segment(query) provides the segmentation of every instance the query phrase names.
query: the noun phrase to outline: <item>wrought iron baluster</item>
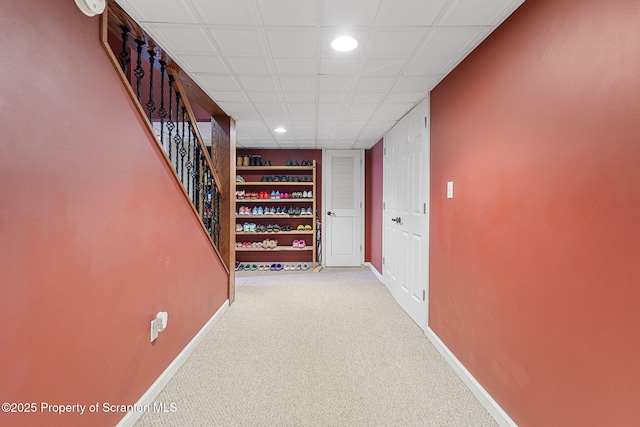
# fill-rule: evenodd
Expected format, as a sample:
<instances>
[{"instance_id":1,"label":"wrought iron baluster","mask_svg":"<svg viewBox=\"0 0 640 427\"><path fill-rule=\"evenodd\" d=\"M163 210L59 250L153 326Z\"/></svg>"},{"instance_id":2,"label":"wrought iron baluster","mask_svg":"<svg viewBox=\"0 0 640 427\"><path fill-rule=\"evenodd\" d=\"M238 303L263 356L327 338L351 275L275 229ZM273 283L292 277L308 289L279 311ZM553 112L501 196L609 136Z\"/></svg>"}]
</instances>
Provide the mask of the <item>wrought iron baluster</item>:
<instances>
[{"instance_id":1,"label":"wrought iron baluster","mask_svg":"<svg viewBox=\"0 0 640 427\"><path fill-rule=\"evenodd\" d=\"M128 43L128 34L130 30L126 25L120 25L120 29L122 30L122 49L118 56L119 61L123 72L126 77L127 73L127 68L131 60L130 56L127 41Z\"/></svg>"},{"instance_id":2,"label":"wrought iron baluster","mask_svg":"<svg viewBox=\"0 0 640 427\"><path fill-rule=\"evenodd\" d=\"M182 138L180 135L180 108L179 103L180 105L181 94L176 89L175 93L176 97L175 108L176 119L175 117L176 129L176 136L174 137L175 151L175 161L174 165L176 173L179 173L179 169L178 165L179 157L178 155L179 151L179 146Z\"/></svg>"},{"instance_id":3,"label":"wrought iron baluster","mask_svg":"<svg viewBox=\"0 0 640 427\"><path fill-rule=\"evenodd\" d=\"M146 106L148 110L149 114L149 120L153 126L153 117L154 113L157 108L157 105L154 100L154 93L153 89L154 79L154 66L156 51L150 48L147 52L148 52L149 56L149 98Z\"/></svg>"},{"instance_id":4,"label":"wrought iron baluster","mask_svg":"<svg viewBox=\"0 0 640 427\"><path fill-rule=\"evenodd\" d=\"M201 147L198 144L195 148L194 171L194 202L196 210L201 217L200 202L201 183L200 172Z\"/></svg>"},{"instance_id":5,"label":"wrought iron baluster","mask_svg":"<svg viewBox=\"0 0 640 427\"><path fill-rule=\"evenodd\" d=\"M185 187L184 182L184 174L185 164L184 159L187 152L185 148L185 133L186 109L183 104L181 109L182 115L182 142L180 148L180 157L181 155L180 164L180 175L181 181Z\"/></svg>"},{"instance_id":6,"label":"wrought iron baluster","mask_svg":"<svg viewBox=\"0 0 640 427\"><path fill-rule=\"evenodd\" d=\"M168 154L170 162L172 162L172 132L176 126L173 120L172 104L173 94L173 84L174 80L173 76L169 75L168 77L169 81L169 107L167 127L169 129L168 136Z\"/></svg>"},{"instance_id":7,"label":"wrought iron baluster","mask_svg":"<svg viewBox=\"0 0 640 427\"><path fill-rule=\"evenodd\" d=\"M186 165L187 173L187 192L193 202L193 197L191 191L193 189L192 185L193 181L193 176L192 172L193 166L192 161L193 139L193 135L194 129L191 120L189 120L188 123L189 138L188 139L187 161Z\"/></svg>"},{"instance_id":8,"label":"wrought iron baluster","mask_svg":"<svg viewBox=\"0 0 640 427\"><path fill-rule=\"evenodd\" d=\"M212 225L213 231L213 239L215 247L219 247L221 225L220 224L220 195L219 190L217 185L214 180L212 187L213 187Z\"/></svg>"},{"instance_id":9,"label":"wrought iron baluster","mask_svg":"<svg viewBox=\"0 0 640 427\"><path fill-rule=\"evenodd\" d=\"M162 60L159 61L160 66L161 82L160 94L161 98L160 103L160 107L158 111L158 115L160 120L160 139L163 149L165 149L164 144L164 121L167 116L167 112L165 108L165 99L164 92L165 90L164 79L165 81L166 63Z\"/></svg>"},{"instance_id":10,"label":"wrought iron baluster","mask_svg":"<svg viewBox=\"0 0 640 427\"><path fill-rule=\"evenodd\" d=\"M134 75L136 76L136 93L138 101L141 102L141 81L145 74L142 65L142 48L144 44L143 40L136 39L135 42L137 45L137 65L134 71Z\"/></svg>"}]
</instances>

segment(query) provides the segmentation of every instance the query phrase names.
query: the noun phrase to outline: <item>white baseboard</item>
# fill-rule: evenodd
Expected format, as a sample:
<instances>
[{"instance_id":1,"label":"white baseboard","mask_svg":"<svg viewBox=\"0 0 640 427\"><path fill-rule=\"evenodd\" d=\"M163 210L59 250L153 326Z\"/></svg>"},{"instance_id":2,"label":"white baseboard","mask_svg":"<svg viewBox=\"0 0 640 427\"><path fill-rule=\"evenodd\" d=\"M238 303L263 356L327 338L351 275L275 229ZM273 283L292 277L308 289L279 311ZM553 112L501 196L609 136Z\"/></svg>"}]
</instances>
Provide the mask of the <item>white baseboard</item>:
<instances>
[{"instance_id":1,"label":"white baseboard","mask_svg":"<svg viewBox=\"0 0 640 427\"><path fill-rule=\"evenodd\" d=\"M230 302L227 300L207 322L203 327L156 380L151 386L133 406L137 408L143 408L147 406L152 405L154 400L185 361L228 308ZM145 411L129 411L121 420L116 427L132 427Z\"/></svg>"},{"instance_id":2,"label":"white baseboard","mask_svg":"<svg viewBox=\"0 0 640 427\"><path fill-rule=\"evenodd\" d=\"M380 282L383 282L383 279L381 274L377 270L373 264L369 262L365 262L364 265L369 267L370 269Z\"/></svg>"},{"instance_id":3,"label":"white baseboard","mask_svg":"<svg viewBox=\"0 0 640 427\"><path fill-rule=\"evenodd\" d=\"M472 375L457 358L440 339L429 326L425 332L426 336L463 381L480 402L498 423L502 427L517 427L517 425L482 386Z\"/></svg>"}]
</instances>

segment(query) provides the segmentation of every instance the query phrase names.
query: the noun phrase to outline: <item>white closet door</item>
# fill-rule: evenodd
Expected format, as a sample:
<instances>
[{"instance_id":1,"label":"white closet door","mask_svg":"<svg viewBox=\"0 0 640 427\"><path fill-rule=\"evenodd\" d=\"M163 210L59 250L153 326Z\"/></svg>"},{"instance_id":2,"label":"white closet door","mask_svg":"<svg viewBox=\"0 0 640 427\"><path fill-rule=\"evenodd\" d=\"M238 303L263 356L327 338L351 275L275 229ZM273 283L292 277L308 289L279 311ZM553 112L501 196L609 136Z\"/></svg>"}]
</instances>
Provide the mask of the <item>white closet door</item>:
<instances>
[{"instance_id":1,"label":"white closet door","mask_svg":"<svg viewBox=\"0 0 640 427\"><path fill-rule=\"evenodd\" d=\"M428 128L429 106L428 98L408 113L384 138L384 182L383 281L401 306L423 330L426 330L428 315L429 213L429 132Z\"/></svg>"},{"instance_id":2,"label":"white closet door","mask_svg":"<svg viewBox=\"0 0 640 427\"><path fill-rule=\"evenodd\" d=\"M362 150L325 150L323 160L323 170L325 197L323 201L324 211L324 231L323 238L325 251L324 262L325 266L360 266L363 259L362 234L363 223L362 212L363 197L362 184Z\"/></svg>"}]
</instances>

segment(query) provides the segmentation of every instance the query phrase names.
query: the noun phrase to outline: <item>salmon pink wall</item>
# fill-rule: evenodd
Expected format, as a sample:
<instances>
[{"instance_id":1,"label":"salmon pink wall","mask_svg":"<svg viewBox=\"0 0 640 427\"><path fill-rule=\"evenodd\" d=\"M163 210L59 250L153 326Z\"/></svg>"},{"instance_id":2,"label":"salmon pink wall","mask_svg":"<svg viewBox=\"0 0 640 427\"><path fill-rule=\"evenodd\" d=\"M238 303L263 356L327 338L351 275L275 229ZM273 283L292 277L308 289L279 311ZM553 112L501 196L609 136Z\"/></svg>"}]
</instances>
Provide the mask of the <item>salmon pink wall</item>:
<instances>
[{"instance_id":1,"label":"salmon pink wall","mask_svg":"<svg viewBox=\"0 0 640 427\"><path fill-rule=\"evenodd\" d=\"M0 331L0 394L3 402L36 403L37 413L0 413L0 425L113 426L124 413L58 414L41 411L41 404L134 404L227 299L227 274L152 137L150 137L98 40L99 19L83 16L72 0L37 0L33 2L2 2L0 17L3 36L0 40L0 129ZM169 325L154 344L149 343L150 320L162 309L169 312Z\"/></svg>"},{"instance_id":2,"label":"salmon pink wall","mask_svg":"<svg viewBox=\"0 0 640 427\"><path fill-rule=\"evenodd\" d=\"M640 299L640 71L640 3L636 0L529 0L432 92L431 178L430 327L519 426L640 426L640 321L638 306ZM454 199L445 199L446 181L454 181Z\"/></svg>"},{"instance_id":3,"label":"salmon pink wall","mask_svg":"<svg viewBox=\"0 0 640 427\"><path fill-rule=\"evenodd\" d=\"M383 140L381 140L370 149L365 151L365 261L370 262L381 275L383 271L382 258L383 249L382 244L383 226L382 228L383 217Z\"/></svg>"}]
</instances>

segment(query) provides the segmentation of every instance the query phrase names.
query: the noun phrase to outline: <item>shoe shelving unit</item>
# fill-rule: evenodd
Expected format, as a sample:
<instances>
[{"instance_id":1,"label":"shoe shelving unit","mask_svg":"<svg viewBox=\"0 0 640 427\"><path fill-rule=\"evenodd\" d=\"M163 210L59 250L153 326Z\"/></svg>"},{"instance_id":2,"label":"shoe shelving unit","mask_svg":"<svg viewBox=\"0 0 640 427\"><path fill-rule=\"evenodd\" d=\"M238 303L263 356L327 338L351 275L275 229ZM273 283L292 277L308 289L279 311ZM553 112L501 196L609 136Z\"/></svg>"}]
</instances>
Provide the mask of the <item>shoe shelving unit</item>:
<instances>
[{"instance_id":1,"label":"shoe shelving unit","mask_svg":"<svg viewBox=\"0 0 640 427\"><path fill-rule=\"evenodd\" d=\"M266 225L271 224L277 224L281 227L287 225L291 227L292 231L235 231L235 242L261 242L266 238L278 241L277 248L267 249L259 247L236 247L236 260L242 263L263 263L264 254L272 253L272 261L279 261L279 253L291 254L296 252L301 254L300 259L288 262L303 262L310 263L312 269L316 267L316 234L315 227L317 214L316 209L316 164L315 159L310 166L236 166L237 174L243 177L244 182L236 182L236 191L245 191L245 198L236 198L236 223L242 225L246 222ZM267 214L258 215L248 214L238 214L241 206L252 207L277 205L278 207L311 208L311 215ZM269 193L276 191L286 193L310 191L313 197L309 198L280 198L272 199L250 198L246 197L246 193L259 193L265 191ZM293 182L289 181L265 182L260 180L265 176L284 176L311 177L310 181L303 181ZM291 246L295 240L305 240L305 247L301 248ZM299 224L311 226L311 230L296 230Z\"/></svg>"}]
</instances>

